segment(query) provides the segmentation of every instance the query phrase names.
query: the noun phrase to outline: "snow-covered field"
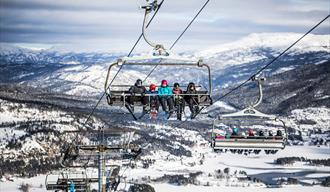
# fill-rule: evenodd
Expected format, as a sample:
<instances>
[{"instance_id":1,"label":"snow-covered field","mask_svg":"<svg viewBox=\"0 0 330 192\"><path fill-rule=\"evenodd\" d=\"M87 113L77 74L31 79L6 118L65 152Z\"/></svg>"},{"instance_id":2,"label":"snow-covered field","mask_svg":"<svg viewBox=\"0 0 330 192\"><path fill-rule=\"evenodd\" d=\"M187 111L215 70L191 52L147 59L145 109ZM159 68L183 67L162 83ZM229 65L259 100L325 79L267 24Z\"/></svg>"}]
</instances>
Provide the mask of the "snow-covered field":
<instances>
[{"instance_id":1,"label":"snow-covered field","mask_svg":"<svg viewBox=\"0 0 330 192\"><path fill-rule=\"evenodd\" d=\"M173 127L166 123L159 125L149 124L145 122L129 123L130 128L136 129L137 133L133 139L137 144L142 141L145 152L138 161L134 162L137 167L122 167L121 172L128 182L141 183L147 183L154 187L156 192L181 191L205 191L209 192L216 191L281 191L286 192L297 191L330 191L330 189L320 186L320 182L330 175L330 166L312 165L307 162L297 162L287 165L274 164L277 158L292 157L303 157L307 159L330 159L330 145L310 146L312 137L329 139L330 123L330 108L325 107L311 107L293 110L287 118L283 119L288 127L301 131L304 142L300 142L300 146L288 146L274 155L267 155L263 153L256 155L242 155L227 153L217 153L213 152L206 138L204 132L194 127L181 128ZM34 150L49 158L51 152L54 158L62 146L58 133L67 130L77 130L85 125L83 115L46 106L36 107L30 104L16 103L0 99L0 149L1 157L5 160L16 161L20 155L38 156L32 152ZM66 65L49 73L34 77L28 85L41 88L53 87L53 90L70 95L85 96L96 95L102 92L108 66L118 56L105 54L96 56L85 54L71 58L69 53L65 54L59 54L59 59L50 62ZM291 42L299 38L302 34L252 34L236 42L215 47L193 54L194 56L203 57L205 62L210 63L214 76L215 92L219 92L216 78L224 68L271 58L275 56ZM13 182L1 177L0 192L19 191L18 187L23 183L31 185L31 191L45 191L45 174L29 178L21 178L17 176L6 175L13 178ZM309 40L302 42L287 55L316 52L329 53L328 45L329 35L309 35ZM126 68L125 73L121 72L114 84L133 84L136 79L145 77L146 68ZM192 70L186 74L187 69L177 70L173 69L169 81L187 82L190 78L197 83L207 81L203 78L204 73L198 73ZM195 120L188 120L190 124L204 123L212 120L206 115L221 108L227 111L234 111L235 107L219 100L212 106ZM26 54L21 57L40 57L39 53L46 59L41 59L36 63L42 63L46 60L53 57L50 51L34 52L19 50ZM326 90L319 90L315 96L315 100L323 100L328 98L330 94L324 94ZM275 70L274 74L296 69L294 64ZM92 126L100 128L103 124L100 120L92 118ZM158 83L163 76L148 78L147 83ZM0 52L4 57L12 58L11 53L0 48ZM233 80L249 73L243 70L237 74L233 74ZM296 179L299 184L289 184L285 183L288 178ZM158 67L157 73L168 73L170 69ZM34 76L34 71L18 76L19 79L30 76ZM286 99L296 96L296 92L290 92ZM330 57L327 55L319 59L326 62ZM144 161L152 161L146 168ZM26 156L20 156L24 161L28 163ZM117 71L112 71L111 76L114 76ZM14 147L9 147L9 142L13 143ZM21 147L15 148L16 144L21 144ZM46 134L42 131L52 131ZM275 186L281 188L269 188Z\"/></svg>"},{"instance_id":2,"label":"snow-covered field","mask_svg":"<svg viewBox=\"0 0 330 192\"><path fill-rule=\"evenodd\" d=\"M124 169L128 180L131 178L139 183L143 183L142 178L148 178L152 179L163 176L165 174L170 175L181 174L186 175L193 172L202 171L203 175L196 177L200 184L192 185L192 184L180 186L172 184L148 181L144 181L155 187L157 192L174 191L218 191L222 190L231 191L284 191L282 192L291 191L329 191L329 188L318 186L285 185L280 188L268 188L262 183L254 183L250 181L240 182L233 176L235 171L244 171L249 175L268 174L273 172L277 174L290 175L295 178L295 174L306 172L305 179L319 177L325 177L330 176L330 167L305 165L300 163L288 166L282 166L273 164L274 159L281 157L296 156L302 156L313 159L320 158L320 159L329 158L330 154L328 147L294 146L290 146L274 155L245 156L233 154L218 154L211 151L209 147L205 146L196 146L194 149L195 152L191 158L185 158L178 160L173 157L166 160L164 158L166 153L160 152L156 158L156 163L147 169L143 169L140 165L137 169ZM0 191L17 191L20 184L23 183L31 184L31 191L45 191L45 175L40 175L36 177L26 179L18 178L14 178L14 182L8 181L4 182L0 182ZM216 179L212 176L215 170L220 169L222 170L228 167L230 170L231 179ZM199 154L205 154L205 159L202 165L197 164L193 166L193 162L197 162L200 156Z\"/></svg>"},{"instance_id":3,"label":"snow-covered field","mask_svg":"<svg viewBox=\"0 0 330 192\"><path fill-rule=\"evenodd\" d=\"M328 192L329 188L317 186L315 187L311 187L291 186L287 186L280 188L268 188L248 187L250 188L244 187L238 187L216 186L212 186L208 187L191 185L185 186L177 186L166 184L155 184L154 187L157 192L179 191L182 192L220 192L218 191L235 192L239 191L242 192L294 192L309 192L313 191L322 192Z\"/></svg>"},{"instance_id":4,"label":"snow-covered field","mask_svg":"<svg viewBox=\"0 0 330 192\"><path fill-rule=\"evenodd\" d=\"M239 190L246 191L308 191L312 190L323 191L328 191L330 188L320 187L320 178L330 177L330 167L322 166L312 166L305 162L297 162L291 165L280 165L273 163L277 158L286 157L303 157L309 159L326 159L330 158L330 150L329 145L313 146L309 146L307 141L304 146L288 146L274 155L267 155L263 152L258 155L242 155L227 153L217 153L213 152L208 142L198 130L172 127L167 123L155 125L150 125L144 122L136 122L130 126L136 129L141 134L134 137L134 141L140 139L144 134L157 143L147 143L143 146L148 153L144 154L140 159L154 161L145 169L141 160L136 162L137 168L129 168L123 167L121 170L126 178L126 181L138 183L147 183L155 187L156 191L218 191L222 190L235 191ZM2 108L0 115L7 118L1 118L2 123L28 121L34 116L41 120L51 117L55 120L59 118L68 121L73 121L73 117L60 111L45 111L23 105L14 104L1 100ZM293 110L292 115L293 121L285 120L288 122L297 123L297 121L314 119L315 123L310 129L321 127L324 131L328 130L329 121L327 108L310 108L301 110ZM14 182L8 181L0 181L0 191L17 191L20 184L25 183L32 185L31 191L45 191L45 179L46 175L41 175L31 178L14 178ZM167 176L175 176L180 175L184 178L189 178L191 174L199 173L190 184L180 184L169 182ZM294 178L299 180L300 184L292 185L288 185L282 184L282 188L267 188L267 184L278 186L276 181L286 178ZM35 147L33 139L27 139L22 149L24 151L30 151L26 147L30 145ZM153 147L159 145L159 140L169 140L164 145L169 148ZM174 154L172 150L187 151L192 155ZM217 106L223 106L231 110L234 109L224 103L217 103ZM15 130L14 133L18 136L25 133L23 130ZM6 128L2 128L1 132L12 133ZM4 147L6 139L2 137L0 138ZM312 187L304 185L313 183L318 184Z\"/></svg>"},{"instance_id":5,"label":"snow-covered field","mask_svg":"<svg viewBox=\"0 0 330 192\"><path fill-rule=\"evenodd\" d=\"M233 190L239 190L242 186L247 191L251 191L255 189L261 190L267 187L262 183L256 183L249 181L238 182L239 175L238 172L243 171L248 175L262 180L263 176L268 177L268 175L273 173L280 178L294 177L297 173L297 178L301 178L301 174L305 177L325 177L330 176L330 167L318 166L311 166L302 163L298 163L288 166L283 166L274 164L274 160L281 157L301 156L312 159L326 159L330 157L329 147L301 146L290 146L274 155L266 155L266 154L242 156L242 155L226 153L214 153L209 145L205 145L205 140L200 139L192 149L192 157L176 157L162 151L155 152L150 158L155 158L156 162L147 169L135 169L127 171L127 176L135 180L140 178L140 182L146 178L151 180L164 175L169 175L182 174L187 176L190 173L195 173L199 171L204 172L197 178L198 184L187 187L156 183L152 183L158 191L164 191L174 189L177 191L187 191L191 190L208 191L217 191L224 187ZM223 170L229 167L229 179L216 179L215 170ZM296 186L286 186L282 191L307 191L311 189L310 187ZM321 187L316 188L325 191L329 189ZM273 192L278 189L272 189Z\"/></svg>"}]
</instances>

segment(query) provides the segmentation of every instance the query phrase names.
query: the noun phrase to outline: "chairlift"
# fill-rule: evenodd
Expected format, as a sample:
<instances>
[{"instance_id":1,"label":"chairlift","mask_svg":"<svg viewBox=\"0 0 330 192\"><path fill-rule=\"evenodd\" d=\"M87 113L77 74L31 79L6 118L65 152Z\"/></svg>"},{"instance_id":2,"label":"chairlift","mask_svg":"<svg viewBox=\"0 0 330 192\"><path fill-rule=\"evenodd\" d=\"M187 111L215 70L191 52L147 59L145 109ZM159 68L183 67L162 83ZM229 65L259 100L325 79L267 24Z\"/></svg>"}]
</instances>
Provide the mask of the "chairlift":
<instances>
[{"instance_id":1,"label":"chairlift","mask_svg":"<svg viewBox=\"0 0 330 192\"><path fill-rule=\"evenodd\" d=\"M285 148L287 137L287 129L283 120L274 115L269 115L261 112L255 109L261 102L263 97L262 84L263 78L258 79L253 77L253 81L257 83L259 88L259 97L256 103L241 110L233 113L222 114L217 117L213 122L211 137L211 145L214 151L238 153L247 155L253 153L258 155L263 149L266 154L274 154L279 150ZM260 133L255 133L257 128ZM245 134L249 128L249 133ZM230 134L231 127L233 131Z\"/></svg>"},{"instance_id":2,"label":"chairlift","mask_svg":"<svg viewBox=\"0 0 330 192\"><path fill-rule=\"evenodd\" d=\"M45 182L46 190L52 190L59 191L57 190L65 191L69 191L70 187L70 186L74 186L75 191L88 191L90 187L90 183L99 181L96 179L98 178L88 178L86 173L84 172L86 171L80 171L65 170L61 171L56 171L52 172L46 176Z\"/></svg>"},{"instance_id":3,"label":"chairlift","mask_svg":"<svg viewBox=\"0 0 330 192\"><path fill-rule=\"evenodd\" d=\"M137 146L131 143L132 139L134 135L134 131L130 130L123 130L105 129L107 130L95 131L89 131L87 136L89 142L82 144L71 144L66 147L63 152L60 160L60 164L64 167L68 167L72 168L77 167L92 167L94 166L87 163L94 162L91 160L96 160L96 154L101 152L105 152L106 158L113 159L131 158L135 158L141 153L141 149ZM71 133L75 133L75 131L66 131L65 134Z\"/></svg>"},{"instance_id":4,"label":"chairlift","mask_svg":"<svg viewBox=\"0 0 330 192\"><path fill-rule=\"evenodd\" d=\"M136 66L140 67L145 66L155 66L178 67L196 67L200 69L205 68L207 69L208 77L208 88L203 89L202 85L197 85L196 88L198 88L196 94L189 94L184 91L182 94L178 94L175 96L193 96L196 104L200 107L206 107L212 105L212 101L211 97L212 91L212 87L211 70L209 65L205 64L202 59L191 59L179 56L177 56L165 49L163 45L151 42L147 37L146 32L146 25L148 20L148 16L152 11L156 10L157 3L154 1L146 6L140 7L145 9L145 15L142 30L142 34L145 40L150 46L154 48L153 53L148 56L138 56L126 57L120 58L109 66L104 87L106 95L107 103L111 106L122 106L126 108L136 121L141 118L136 115L134 108L136 106L140 106L142 105L141 101L143 97L146 97L148 102L155 94L134 94L134 97L128 90L133 85L121 84L117 85L113 85L108 82L112 82L115 77L111 78L110 74L115 67L130 66ZM175 107L177 108L178 119L181 119L182 113L179 109L179 107ZM130 105L129 101L134 102L134 106ZM152 107L149 101L149 109Z\"/></svg>"},{"instance_id":5,"label":"chairlift","mask_svg":"<svg viewBox=\"0 0 330 192\"><path fill-rule=\"evenodd\" d=\"M46 190L59 191L69 191L70 187L73 187L75 191L90 191L90 184L99 182L98 174L88 173L84 170L78 171L80 170L64 169L66 170L54 171L46 175L45 183L46 189ZM116 185L116 179L117 179L120 168L120 166L114 165L110 167L110 168L107 172L107 178L106 176L107 182L111 185Z\"/></svg>"}]
</instances>

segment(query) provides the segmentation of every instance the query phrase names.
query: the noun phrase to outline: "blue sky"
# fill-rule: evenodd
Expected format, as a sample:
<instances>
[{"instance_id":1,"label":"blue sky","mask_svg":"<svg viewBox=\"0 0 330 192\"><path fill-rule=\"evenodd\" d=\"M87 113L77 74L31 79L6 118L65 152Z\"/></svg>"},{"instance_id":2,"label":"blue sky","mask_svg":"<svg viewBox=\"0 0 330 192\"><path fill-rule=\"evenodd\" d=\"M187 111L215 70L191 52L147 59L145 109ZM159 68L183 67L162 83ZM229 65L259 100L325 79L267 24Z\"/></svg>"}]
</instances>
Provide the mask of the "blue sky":
<instances>
[{"instance_id":1,"label":"blue sky","mask_svg":"<svg viewBox=\"0 0 330 192\"><path fill-rule=\"evenodd\" d=\"M141 32L143 13L139 6L145 4L145 0L98 0L94 1L84 0L0 0L0 43L7 43L29 47L47 48L52 47L75 51L115 51L128 52ZM179 51L188 50L200 50L212 46L236 40L251 33L272 32L293 32L304 33L310 28L330 13L330 0L211 0L207 6L173 50ZM163 44L168 48L203 4L206 0L165 0L164 4L149 29L150 38ZM316 34L330 34L330 19L329 19L313 32ZM136 51L146 51L150 49L142 40Z\"/></svg>"}]
</instances>

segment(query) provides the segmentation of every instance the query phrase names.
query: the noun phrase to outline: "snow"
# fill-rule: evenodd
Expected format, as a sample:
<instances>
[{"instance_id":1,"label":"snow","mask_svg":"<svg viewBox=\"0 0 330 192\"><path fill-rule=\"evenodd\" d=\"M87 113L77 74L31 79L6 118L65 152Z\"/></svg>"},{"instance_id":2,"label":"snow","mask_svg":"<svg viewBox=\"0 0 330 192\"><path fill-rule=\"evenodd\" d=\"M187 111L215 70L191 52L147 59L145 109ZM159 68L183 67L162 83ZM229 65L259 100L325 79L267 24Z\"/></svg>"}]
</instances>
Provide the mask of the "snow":
<instances>
[{"instance_id":1,"label":"snow","mask_svg":"<svg viewBox=\"0 0 330 192\"><path fill-rule=\"evenodd\" d=\"M279 151L276 155L264 155L266 154L244 156L236 154L224 153L214 153L206 140L202 137L198 131L176 128L166 125L143 126L144 122L137 122L132 126L151 135L155 138L159 137L165 134L174 138L172 141L173 147L183 146L190 149L192 153L191 157L173 155L166 151L162 150L152 150L150 155L146 155L141 158L146 159L156 159L155 163L150 165L149 169L143 169L141 163L137 162L138 168L134 169L128 168L122 168L121 174L125 169L125 175L128 181L131 179L141 182L147 182L144 178L156 179L165 175L163 174L172 175L181 174L186 175L200 171L204 173L196 178L198 185L179 186L162 183L149 182L153 186L154 186L157 192L168 191L217 191L222 190L235 191L239 190L246 191L308 191L313 190L322 191L326 191L328 188L318 186L310 187L298 185L288 186L286 185L281 188L268 188L262 183L255 183L251 181L238 182L238 178L244 176L233 172L237 171L244 171L249 175L269 174L273 172L279 175L284 175L295 173L306 173L305 180L310 178L330 176L330 172L329 167L319 166L312 166L300 163L296 163L292 165L287 165L283 166L274 164L275 159L282 157L300 156L311 159L322 159L329 158L329 148L324 146L319 147L309 146L288 146L283 150ZM15 182L8 181L1 183L1 190L10 191L15 191L20 183L32 183L37 186L32 190L43 191L41 188L37 188L40 184L43 177L39 176L38 177L29 179L19 179L15 178ZM216 170L223 170L228 167L230 168L230 179L216 179L214 175ZM179 138L195 142L194 146L190 147L178 142ZM36 143L31 143L28 145L37 147ZM151 128L155 132L150 132ZM198 163L203 160L202 164Z\"/></svg>"},{"instance_id":2,"label":"snow","mask_svg":"<svg viewBox=\"0 0 330 192\"><path fill-rule=\"evenodd\" d=\"M330 95L325 95L323 96L317 99L320 99L318 100L326 99L330 98Z\"/></svg>"},{"instance_id":3,"label":"snow","mask_svg":"<svg viewBox=\"0 0 330 192\"><path fill-rule=\"evenodd\" d=\"M37 118L40 120L47 120L51 121L52 120L56 121L56 120L60 119L63 121L71 121L74 119L71 117L65 112L49 109L41 110L37 108L29 107L28 108L25 104L13 103L0 99L0 105L2 110L0 112L0 123L12 122L16 122L26 121L32 117Z\"/></svg>"},{"instance_id":4,"label":"snow","mask_svg":"<svg viewBox=\"0 0 330 192\"><path fill-rule=\"evenodd\" d=\"M290 127L303 131L313 130L322 129L323 131L330 130L330 109L326 107L308 107L310 108L300 109L296 109L292 111L290 116L284 119L288 127ZM306 124L300 122L302 121L307 121L305 120L309 120L313 122L312 124Z\"/></svg>"},{"instance_id":5,"label":"snow","mask_svg":"<svg viewBox=\"0 0 330 192\"><path fill-rule=\"evenodd\" d=\"M0 131L0 139L2 140L6 139L9 140L14 137L15 134L15 137L19 137L25 134L26 132L22 130L15 130L14 132L12 128L1 128Z\"/></svg>"},{"instance_id":6,"label":"snow","mask_svg":"<svg viewBox=\"0 0 330 192\"><path fill-rule=\"evenodd\" d=\"M32 50L19 47L11 45L12 44L4 43L0 43L0 54L2 55L6 55L19 52L26 51L32 51Z\"/></svg>"},{"instance_id":7,"label":"snow","mask_svg":"<svg viewBox=\"0 0 330 192\"><path fill-rule=\"evenodd\" d=\"M295 69L295 67L294 66L290 66L288 67L283 67L275 71L273 74L278 74L288 71Z\"/></svg>"},{"instance_id":8,"label":"snow","mask_svg":"<svg viewBox=\"0 0 330 192\"><path fill-rule=\"evenodd\" d=\"M254 33L235 41L230 43L214 46L199 52L194 53L196 57L201 57L208 63L212 63L212 69L221 71L227 67L235 65L248 64L254 62L266 62L274 57L278 55L290 45L303 35L298 33ZM329 42L330 35L318 35L310 34L292 48L289 50L288 55L292 56L300 54L317 52L321 52L330 53ZM323 61L329 59L330 56L324 56L325 58L321 58Z\"/></svg>"},{"instance_id":9,"label":"snow","mask_svg":"<svg viewBox=\"0 0 330 192\"><path fill-rule=\"evenodd\" d=\"M326 177L330 176L329 167L319 166L312 166L302 162L298 162L291 165L274 165L274 160L281 157L288 157L297 156L312 159L325 159L330 157L329 147L323 146L319 147L303 145L299 146L288 146L274 155L264 155L266 154L244 156L230 153L222 154L214 153L210 147L208 142L198 131L172 127L168 125L153 125L137 122L131 126L147 134L152 138L157 139L175 138L165 146L174 149L182 148L191 151L192 157L174 155L164 149L152 150L149 155L145 155L142 159L156 159L155 163L147 169L142 168L141 162L138 162L138 169L128 168L125 175L130 179L135 179L142 181L145 176L154 179L161 177L165 174L170 175L181 174L186 175L200 171L204 172L197 179L199 185L178 186L151 182L151 185L155 186L157 192L166 191L219 191L223 190L232 191L312 191L329 191L328 188L318 186L310 187L297 185L274 189L266 188L263 183L243 182L238 182L237 179L245 175L234 174L236 170L245 172L249 175L258 175L275 173L284 176L291 173L303 173L308 172L304 179ZM217 59L217 63L224 63L220 66L214 66L220 68L226 65L240 64L268 58L256 50L270 48L270 52L274 54L283 49L303 34L283 33L270 34L264 33L262 34L252 34L238 41L215 47L199 52L194 56L203 57L207 60ZM86 65L82 62L69 59L59 63L67 64L67 66L56 71L51 74L40 77L35 83L43 82L46 86L60 84L59 90L63 90L67 94L84 96L102 92L109 62L103 62L103 58L97 58L98 63ZM55 130L73 130L78 128L80 123L74 122L74 116L62 111L50 109L44 110L0 100L1 109L0 114L0 123L18 123L30 120L40 120L61 121L73 123L69 125L53 124ZM302 130L313 130L321 128L323 131L330 130L330 109L326 107L315 108L311 107L304 109L295 109L290 116L284 119L288 126ZM303 52L321 51L330 52L328 43L330 35L309 35L292 50L291 54ZM45 174L34 178L15 178L14 182L0 182L0 191L17 191L17 187L21 182L34 184L32 191L45 191L45 189L37 187L44 183ZM134 69L125 69L125 73L119 75L115 83L132 85L136 79L145 77L145 74ZM14 137L18 137L27 133L22 130L15 130L11 127L0 128L0 137L2 144ZM19 151L13 151L16 153L34 150L43 151L46 150L33 137L26 140ZM230 179L215 179L214 172L218 169L223 170L230 167ZM13 47L4 48L0 45L0 52L8 54L25 51L28 55L32 51ZM211 107L222 108L229 110L235 110L235 108L222 101L218 101ZM284 67L279 69L274 73L280 73L293 69L293 67ZM187 77L175 73L175 76L186 82ZM149 78L148 83L159 81L159 77ZM300 121L312 120L315 124L305 124ZM194 146L189 146L182 141L194 142ZM94 54L85 54L86 58L94 58ZM318 97L318 99L328 99L328 95ZM297 93L290 93L287 97L293 97ZM192 74L195 79L201 79L196 74ZM113 77L117 71L112 71L110 76ZM142 147L148 148L153 145L152 143ZM54 52L55 55L60 56L61 52ZM235 77L245 75L241 73ZM62 85L62 81L69 82ZM0 152L9 152L5 149ZM207 184L208 183L212 186L202 186ZM4 145L0 145L1 150Z\"/></svg>"},{"instance_id":10,"label":"snow","mask_svg":"<svg viewBox=\"0 0 330 192\"><path fill-rule=\"evenodd\" d=\"M210 48L200 52L199 55L205 58L209 57L222 52L230 51L240 49L249 49L259 47L285 48L287 47L301 37L304 34L294 33L252 33L246 37L234 42L221 45ZM295 49L304 50L309 49L306 51L323 51L330 52L329 48L327 48L329 45L329 41L330 35L317 35L311 34L293 48Z\"/></svg>"},{"instance_id":11,"label":"snow","mask_svg":"<svg viewBox=\"0 0 330 192\"><path fill-rule=\"evenodd\" d=\"M294 186L290 186L279 188L269 188L261 187L263 188L253 187L237 187L215 186L206 186L208 187L202 186L191 185L183 186L178 186L167 184L153 184L154 188L155 188L156 192L181 191L180 192L219 192L219 191L234 192L240 191L241 192L260 192L258 191L267 192L308 192L312 191L323 192L329 192L329 188L316 186L317 187L306 187Z\"/></svg>"},{"instance_id":12,"label":"snow","mask_svg":"<svg viewBox=\"0 0 330 192\"><path fill-rule=\"evenodd\" d=\"M327 174L323 174L317 173L319 174L311 174L307 176L305 177L307 178L311 178L322 177L326 177L329 175Z\"/></svg>"},{"instance_id":13,"label":"snow","mask_svg":"<svg viewBox=\"0 0 330 192\"><path fill-rule=\"evenodd\" d=\"M9 181L4 182L0 182L0 191L3 192L12 192L19 191L19 189L18 188L20 184L28 184L32 185L31 190L31 191L36 192L44 192L46 191L45 184L45 179L46 175L38 175L40 176L29 178L19 178L13 177L14 181L13 182Z\"/></svg>"},{"instance_id":14,"label":"snow","mask_svg":"<svg viewBox=\"0 0 330 192\"><path fill-rule=\"evenodd\" d=\"M12 46L8 44L0 44L0 55L3 55L4 60L10 63L24 63L32 58L37 63L55 63L64 65L59 69L43 76L30 73L17 76L17 80L27 76L36 78L26 82L34 87L52 88L52 91L81 96L98 95L104 90L104 82L108 67L114 60L123 55L118 53L102 53L92 52L78 53L67 51L62 51L55 48L38 51ZM266 60L276 55L294 41L299 38L302 34L296 33L253 33L237 41L231 43L215 46L199 52L191 53L181 53L180 57L192 59L203 58L205 63L210 63L212 71L221 72L220 70L232 65L237 65ZM300 42L291 50L290 54L295 54L319 51L326 52L330 52L328 41L330 35L316 35L310 34L304 40ZM144 79L148 73L147 68L131 69L126 66L114 83L132 85L137 78ZM173 74L170 79L174 82L189 82L189 79L193 79L196 83L205 82L204 76L200 77L200 73L191 69L191 74L184 73L186 69L180 68L177 73L172 73L177 69L172 69L171 74ZM159 67L152 77L148 79L147 84L159 82L160 78L168 77L168 67L165 68ZM275 73L283 72L291 69L291 67L287 68L284 67ZM330 56L325 56L319 60L326 61ZM246 74L242 73L234 76L237 78ZM116 68L111 74L113 78ZM317 64L322 61L317 61Z\"/></svg>"},{"instance_id":15,"label":"snow","mask_svg":"<svg viewBox=\"0 0 330 192\"><path fill-rule=\"evenodd\" d=\"M1 108L0 113L0 122L1 126L0 131L0 153L6 158L12 159L24 154L22 156L36 152L42 153L49 152L48 149L52 150L56 150L59 146L50 146L51 143L45 142L45 138L49 138L51 140L58 140L58 138L54 137L53 133L49 133L46 135L43 133L38 133L31 135L30 131L35 131L43 129L49 129L61 132L68 130L76 130L80 129L83 122L80 122L81 117L79 118L72 113L51 108L46 107L46 108L35 106L36 107L29 106L25 104L15 103L0 99L0 104ZM6 147L11 142L17 142L23 146L17 149ZM99 121L93 118L95 128L96 127L101 125Z\"/></svg>"},{"instance_id":16,"label":"snow","mask_svg":"<svg viewBox=\"0 0 330 192\"><path fill-rule=\"evenodd\" d=\"M258 175L268 175L274 173L285 176L289 174L296 173L306 174L306 179L314 176L323 177L330 176L330 171L328 167L320 166L313 166L303 163L296 163L292 165L280 165L274 164L275 159L285 157L299 156L311 159L325 159L329 157L329 148L325 146L318 147L314 146L287 146L284 150L280 150L276 155L268 155L264 154L243 156L242 155L227 153L214 153L204 138L200 137L198 132L187 130L186 138L190 138L197 143L191 148L192 157L181 156L181 157L172 155L165 151L161 150L153 151L150 155L142 157L147 159L149 158L157 160L147 170L140 167L136 169L132 169L128 168L127 173L128 178L143 182L143 178L155 179L165 175L170 175L181 174L186 175L190 173L194 173L203 170L203 174L197 177L197 181L201 184L198 186L193 185L183 186L178 186L166 184L155 183L151 183L156 189L156 191L169 191L173 190L178 191L191 191L195 190L204 191L216 191L228 187L229 191L242 189L238 186L244 185L246 191L259 190L277 191L279 189L267 189L263 183L253 183L249 181L243 182L239 182L235 179L241 176L235 175L233 171L244 171L249 175L258 177ZM209 177L209 174L214 175L214 171L218 169L223 170L228 167L230 168L230 174L232 178L228 181L224 180L215 179L214 176ZM296 186L286 186L279 191L289 191L292 189L296 191L307 191L311 189L310 187ZM156 132L152 134L155 138L159 132L164 133L169 132L171 128L167 126L155 126ZM172 130L170 134L178 135L183 134L183 130L180 129L176 130ZM323 191L324 187L316 187L312 189L319 189ZM200 186L208 184L212 187ZM203 159L203 164L198 163ZM175 142L175 146L180 144Z\"/></svg>"},{"instance_id":17,"label":"snow","mask_svg":"<svg viewBox=\"0 0 330 192\"><path fill-rule=\"evenodd\" d=\"M41 147L39 143L34 140L30 139L29 139L23 144L22 149L24 151L28 151L35 150L44 152L44 148L42 146Z\"/></svg>"},{"instance_id":18,"label":"snow","mask_svg":"<svg viewBox=\"0 0 330 192\"><path fill-rule=\"evenodd\" d=\"M217 102L213 103L213 106L222 108L233 111L236 110L235 108L226 103L222 101L215 101Z\"/></svg>"}]
</instances>

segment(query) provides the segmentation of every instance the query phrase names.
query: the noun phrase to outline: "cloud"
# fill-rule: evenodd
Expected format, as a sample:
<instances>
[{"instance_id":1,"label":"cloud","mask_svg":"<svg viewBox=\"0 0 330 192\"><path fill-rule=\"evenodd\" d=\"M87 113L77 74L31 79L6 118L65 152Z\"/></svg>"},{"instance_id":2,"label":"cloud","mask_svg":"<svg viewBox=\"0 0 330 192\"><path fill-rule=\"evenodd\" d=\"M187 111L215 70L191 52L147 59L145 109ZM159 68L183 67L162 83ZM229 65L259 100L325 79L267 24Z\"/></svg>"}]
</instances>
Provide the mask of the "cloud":
<instances>
[{"instance_id":1,"label":"cloud","mask_svg":"<svg viewBox=\"0 0 330 192\"><path fill-rule=\"evenodd\" d=\"M62 0L53 1L47 0L0 0L0 42L20 44L41 44L66 46L75 49L97 49L109 51L128 51L134 43L141 32L141 28L144 10L138 9L139 5L145 4L145 0L128 0L124 1L106 0L91 1L87 0L76 0L72 1ZM302 33L306 31L329 13L330 2L326 0L251 0L247 1L239 0L212 0L179 42L175 49L179 51L183 50L200 49L209 46L235 40L250 33L263 32L297 32ZM148 30L151 39L164 44L169 47L204 3L204 1L196 0L165 0L163 6ZM330 34L329 22L319 27L314 33L325 34ZM138 45L138 51L151 49L144 43Z\"/></svg>"}]
</instances>

